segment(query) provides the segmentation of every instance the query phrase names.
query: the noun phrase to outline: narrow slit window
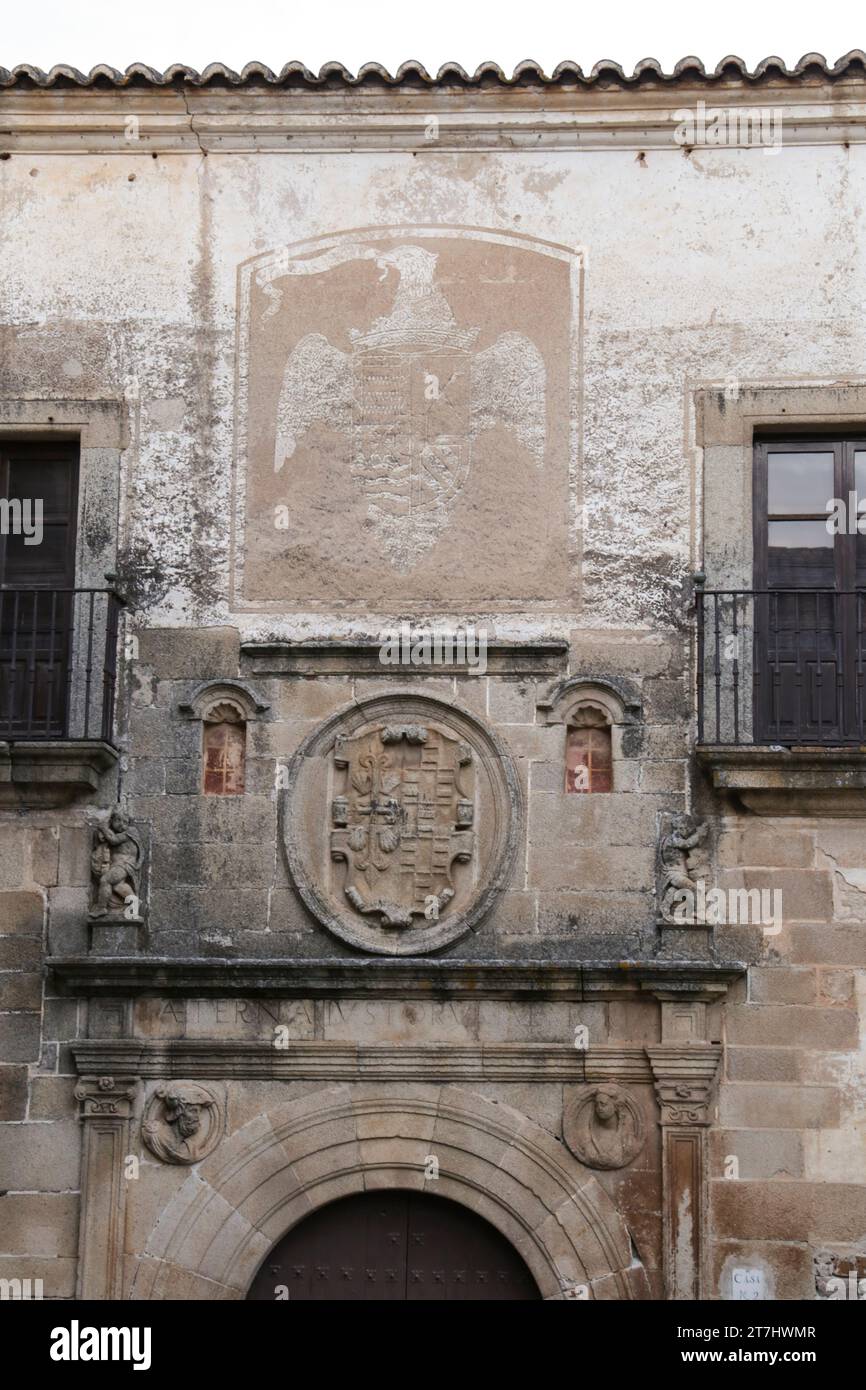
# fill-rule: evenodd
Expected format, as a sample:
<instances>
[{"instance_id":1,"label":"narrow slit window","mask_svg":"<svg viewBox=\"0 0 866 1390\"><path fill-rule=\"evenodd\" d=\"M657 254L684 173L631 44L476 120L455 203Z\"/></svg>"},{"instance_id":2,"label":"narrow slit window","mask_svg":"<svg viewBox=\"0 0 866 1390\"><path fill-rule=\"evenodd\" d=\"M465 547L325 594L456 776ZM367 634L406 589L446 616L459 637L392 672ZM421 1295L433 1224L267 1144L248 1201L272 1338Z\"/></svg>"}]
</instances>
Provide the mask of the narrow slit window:
<instances>
[{"instance_id":1,"label":"narrow slit window","mask_svg":"<svg viewBox=\"0 0 866 1390\"><path fill-rule=\"evenodd\" d=\"M601 715L591 711L578 713L573 724L568 727L566 743L566 793L578 793L609 792L613 791L611 729Z\"/></svg>"},{"instance_id":2,"label":"narrow slit window","mask_svg":"<svg viewBox=\"0 0 866 1390\"><path fill-rule=\"evenodd\" d=\"M214 707L205 718L203 726L203 747L204 793L211 795L236 795L244 792L245 780L246 726L242 716L232 705L222 704Z\"/></svg>"}]
</instances>

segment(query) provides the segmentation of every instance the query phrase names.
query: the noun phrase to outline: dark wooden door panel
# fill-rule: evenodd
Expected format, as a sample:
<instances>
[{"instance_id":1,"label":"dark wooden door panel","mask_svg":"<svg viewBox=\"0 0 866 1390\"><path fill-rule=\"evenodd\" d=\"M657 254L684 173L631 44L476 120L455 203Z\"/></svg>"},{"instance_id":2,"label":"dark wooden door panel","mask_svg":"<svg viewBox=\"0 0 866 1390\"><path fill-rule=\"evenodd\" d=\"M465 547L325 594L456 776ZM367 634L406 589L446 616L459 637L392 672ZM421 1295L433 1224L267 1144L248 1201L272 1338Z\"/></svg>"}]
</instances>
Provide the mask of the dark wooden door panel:
<instances>
[{"instance_id":1,"label":"dark wooden door panel","mask_svg":"<svg viewBox=\"0 0 866 1390\"><path fill-rule=\"evenodd\" d=\"M522 1259L500 1233L474 1213L453 1202L420 1193L384 1191L342 1199L309 1216L277 1244L260 1269L246 1297L255 1301L483 1301L538 1299L540 1293Z\"/></svg>"}]
</instances>

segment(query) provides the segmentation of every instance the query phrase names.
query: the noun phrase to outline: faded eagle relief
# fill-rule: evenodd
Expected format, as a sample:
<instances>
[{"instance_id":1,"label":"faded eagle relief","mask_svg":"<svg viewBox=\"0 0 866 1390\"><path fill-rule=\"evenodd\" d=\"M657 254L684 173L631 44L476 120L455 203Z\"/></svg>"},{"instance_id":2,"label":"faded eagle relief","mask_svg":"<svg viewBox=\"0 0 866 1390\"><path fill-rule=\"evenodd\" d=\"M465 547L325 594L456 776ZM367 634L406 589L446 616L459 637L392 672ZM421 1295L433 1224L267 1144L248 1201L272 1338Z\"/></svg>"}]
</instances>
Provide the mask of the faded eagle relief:
<instances>
[{"instance_id":1,"label":"faded eagle relief","mask_svg":"<svg viewBox=\"0 0 866 1390\"><path fill-rule=\"evenodd\" d=\"M410 569L449 523L452 505L462 490L471 466L473 440L480 431L498 422L515 432L539 466L543 463L545 436L545 368L537 346L521 333L502 334L490 348L476 352L479 327L460 328L437 280L438 254L411 243L383 252L350 245L301 263L294 273L315 274L341 260L373 259L384 276L393 271L396 282L392 309L364 331L351 328L352 351L343 353L320 334L307 334L292 352L286 367L279 401L274 466L278 472L294 454L298 438L320 418L351 436L351 472L367 500L367 513L392 564L401 572Z\"/></svg>"},{"instance_id":2,"label":"faded eagle relief","mask_svg":"<svg viewBox=\"0 0 866 1390\"><path fill-rule=\"evenodd\" d=\"M556 590L549 551L560 541L565 562L567 430L551 438L551 392L561 396L569 368L569 265L562 259L475 239L407 234L403 240L336 239L304 254L277 253L250 275L247 514L253 525L245 548L248 596L279 597L292 588L312 601L356 597L361 577L370 600L391 595L427 598L461 596L535 598ZM559 346L555 368L546 361L551 331Z\"/></svg>"}]
</instances>

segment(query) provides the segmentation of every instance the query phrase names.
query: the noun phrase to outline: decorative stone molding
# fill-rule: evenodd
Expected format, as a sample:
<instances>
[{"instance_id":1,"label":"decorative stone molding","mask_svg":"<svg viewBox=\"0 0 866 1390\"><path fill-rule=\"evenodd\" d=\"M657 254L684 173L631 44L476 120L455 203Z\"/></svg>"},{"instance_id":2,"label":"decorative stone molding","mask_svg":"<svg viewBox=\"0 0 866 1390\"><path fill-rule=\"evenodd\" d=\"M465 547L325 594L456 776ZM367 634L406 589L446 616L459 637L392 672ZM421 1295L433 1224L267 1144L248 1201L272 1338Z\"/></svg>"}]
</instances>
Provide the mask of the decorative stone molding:
<instances>
[{"instance_id":1,"label":"decorative stone molding","mask_svg":"<svg viewBox=\"0 0 866 1390\"><path fill-rule=\"evenodd\" d=\"M136 1078L128 1075L83 1076L74 1090L79 1103L83 1134L77 1299L115 1300L123 1296L123 1247L128 1183L123 1172L123 1162L129 1151L129 1125L137 1088Z\"/></svg>"},{"instance_id":2,"label":"decorative stone molding","mask_svg":"<svg viewBox=\"0 0 866 1390\"><path fill-rule=\"evenodd\" d=\"M53 978L69 993L113 997L146 993L236 995L282 995L287 998L347 998L388 997L408 1000L435 997L550 1000L621 999L664 990L685 1002L692 997L704 1001L723 997L730 983L746 973L747 966L740 961L720 965L707 961L671 961L633 962L568 959L523 962L482 960L320 959L269 960L236 958L100 959L92 957L51 957L47 962Z\"/></svg>"},{"instance_id":3,"label":"decorative stone molding","mask_svg":"<svg viewBox=\"0 0 866 1390\"><path fill-rule=\"evenodd\" d=\"M622 775L625 765L639 753L641 741L641 704L637 690L631 683L620 678L583 674L556 681L537 702L540 723L565 726L566 731L588 727L603 728L610 731L610 746L609 750L610 768L601 789L616 792L623 788ZM566 732L566 743L562 751L565 767L570 767L568 739L573 736ZM566 790L589 790L588 781L574 789L569 782ZM578 763L584 761L578 754Z\"/></svg>"},{"instance_id":4,"label":"decorative stone molding","mask_svg":"<svg viewBox=\"0 0 866 1390\"><path fill-rule=\"evenodd\" d=\"M591 707L601 713L605 723L612 726L635 725L640 722L642 707L637 690L630 682L617 678L582 674L572 676L554 683L536 704L546 724L568 724L582 707Z\"/></svg>"},{"instance_id":5,"label":"decorative stone molding","mask_svg":"<svg viewBox=\"0 0 866 1390\"><path fill-rule=\"evenodd\" d=\"M70 152L143 158L161 152L284 151L288 144L300 152L410 150L421 158L432 153L424 124L431 110L441 110L433 151L548 150L672 150L675 111L703 102L752 112L756 106L784 108L787 141L803 145L857 142L866 117L859 71L863 56L856 50L831 66L809 54L792 76L779 59L765 59L754 77L740 58L726 56L716 73L705 73L697 60L686 58L668 75L653 58L642 61L631 76L614 62L601 62L588 74L567 61L551 76L542 76L534 63L521 63L512 78L490 63L469 75L456 63L443 64L437 81L411 63L402 65L400 78L384 76L380 64L366 64L354 79L335 63L313 75L300 63L288 64L279 75L257 63L247 64L242 80L219 64L210 65L206 82L179 64L163 75L139 63L117 78L101 64L90 78L67 66L53 69L65 81L44 77L26 64L17 83L5 75L3 149L22 155ZM136 142L124 141L124 124L133 114L139 122Z\"/></svg>"},{"instance_id":6,"label":"decorative stone molding","mask_svg":"<svg viewBox=\"0 0 866 1390\"><path fill-rule=\"evenodd\" d=\"M82 1076L75 1088L75 1096L80 1104L80 1119L85 1120L109 1117L125 1121L130 1120L137 1082L135 1077L130 1075L120 1076L102 1074L98 1076Z\"/></svg>"},{"instance_id":7,"label":"decorative stone molding","mask_svg":"<svg viewBox=\"0 0 866 1390\"><path fill-rule=\"evenodd\" d=\"M133 1038L85 1039L71 1044L79 1072L115 1067L133 1071L144 1079L173 1077L211 1079L366 1081L460 1081L604 1083L653 1083L653 1072L643 1047L597 1046L586 1052L566 1043L352 1043L323 1040L294 1040L283 1050L266 1040L192 1039L153 1040Z\"/></svg>"},{"instance_id":8,"label":"decorative stone molding","mask_svg":"<svg viewBox=\"0 0 866 1390\"><path fill-rule=\"evenodd\" d=\"M383 668L380 656L382 645L381 639L360 636L355 639L339 638L310 641L290 641L276 637L242 642L240 648L245 667L251 674L302 676L367 674L382 677ZM486 646L487 674L494 675L553 677L563 670L570 644L564 639L518 640L510 641L488 636ZM465 674L467 669L456 666L442 669L449 674ZM429 668L418 667L415 671L420 680L429 678ZM401 668L401 678L413 676L412 668Z\"/></svg>"},{"instance_id":9,"label":"decorative stone molding","mask_svg":"<svg viewBox=\"0 0 866 1390\"><path fill-rule=\"evenodd\" d=\"M186 1165L197 1163L213 1151L220 1139L224 1122L223 1106L212 1090L193 1083L172 1082L159 1086L150 1098L142 1125L142 1139L155 1156L168 1163Z\"/></svg>"},{"instance_id":10,"label":"decorative stone molding","mask_svg":"<svg viewBox=\"0 0 866 1390\"><path fill-rule=\"evenodd\" d=\"M623 1168L632 1162L642 1150L645 1142L644 1122L640 1109L628 1092L613 1082L578 1092L567 1101L563 1116L563 1137L570 1150L582 1163L591 1168L606 1170Z\"/></svg>"},{"instance_id":11,"label":"decorative stone molding","mask_svg":"<svg viewBox=\"0 0 866 1390\"><path fill-rule=\"evenodd\" d=\"M665 1125L691 1125L708 1126L713 1122L712 1109L715 1083L721 1057L721 1046L712 1044L698 1044L681 1047L671 1046L648 1047L646 1051L655 1077L655 1088L661 1110L660 1124Z\"/></svg>"},{"instance_id":12,"label":"decorative stone molding","mask_svg":"<svg viewBox=\"0 0 866 1390\"><path fill-rule=\"evenodd\" d=\"M299 1220L337 1197L380 1187L433 1192L469 1207L497 1228L525 1260L544 1298L562 1300L575 1285L584 1285L589 1298L647 1298L646 1270L634 1260L627 1228L606 1191L554 1136L513 1109L456 1086L419 1086L412 1096L353 1095L347 1087L328 1088L277 1107L233 1134L190 1177L160 1216L137 1261L129 1297L139 1300L187 1297L241 1299L270 1250ZM432 1152L438 1157L438 1178L426 1177L425 1158Z\"/></svg>"},{"instance_id":13,"label":"decorative stone molding","mask_svg":"<svg viewBox=\"0 0 866 1390\"><path fill-rule=\"evenodd\" d=\"M464 936L481 922L506 882L515 854L522 814L521 791L511 758L495 735L467 712L425 696L397 692L360 702L334 716L305 740L292 760L281 805L281 829L291 876L310 912L338 937L361 950L392 956L417 955L441 949Z\"/></svg>"},{"instance_id":14,"label":"decorative stone molding","mask_svg":"<svg viewBox=\"0 0 866 1390\"><path fill-rule=\"evenodd\" d=\"M230 704L243 722L250 722L266 714L270 708L269 704L260 699L251 686L242 681L206 681L196 687L187 701L179 705L179 712L188 718L205 721L219 704Z\"/></svg>"}]
</instances>

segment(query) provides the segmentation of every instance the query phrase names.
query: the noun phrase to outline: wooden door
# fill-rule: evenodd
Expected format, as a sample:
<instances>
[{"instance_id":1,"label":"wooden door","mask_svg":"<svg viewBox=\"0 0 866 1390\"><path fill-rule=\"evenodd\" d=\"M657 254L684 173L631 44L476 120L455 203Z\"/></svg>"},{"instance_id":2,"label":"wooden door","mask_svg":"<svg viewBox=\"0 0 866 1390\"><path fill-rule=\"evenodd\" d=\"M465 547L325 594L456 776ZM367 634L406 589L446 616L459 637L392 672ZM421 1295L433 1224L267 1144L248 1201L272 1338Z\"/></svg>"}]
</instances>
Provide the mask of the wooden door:
<instances>
[{"instance_id":1,"label":"wooden door","mask_svg":"<svg viewBox=\"0 0 866 1390\"><path fill-rule=\"evenodd\" d=\"M522 1258L496 1229L473 1212L449 1200L415 1192L384 1191L345 1198L324 1207L300 1223L274 1248L260 1269L246 1297L255 1301L490 1301L539 1299L539 1292Z\"/></svg>"},{"instance_id":2,"label":"wooden door","mask_svg":"<svg viewBox=\"0 0 866 1390\"><path fill-rule=\"evenodd\" d=\"M857 498L866 502L866 443L850 440L764 441L756 446L755 489L755 579L754 616L755 724L757 741L784 744L861 742L863 735L864 604L857 592L866 582L866 537L858 533ZM838 525L834 498L842 505L842 525Z\"/></svg>"}]
</instances>

